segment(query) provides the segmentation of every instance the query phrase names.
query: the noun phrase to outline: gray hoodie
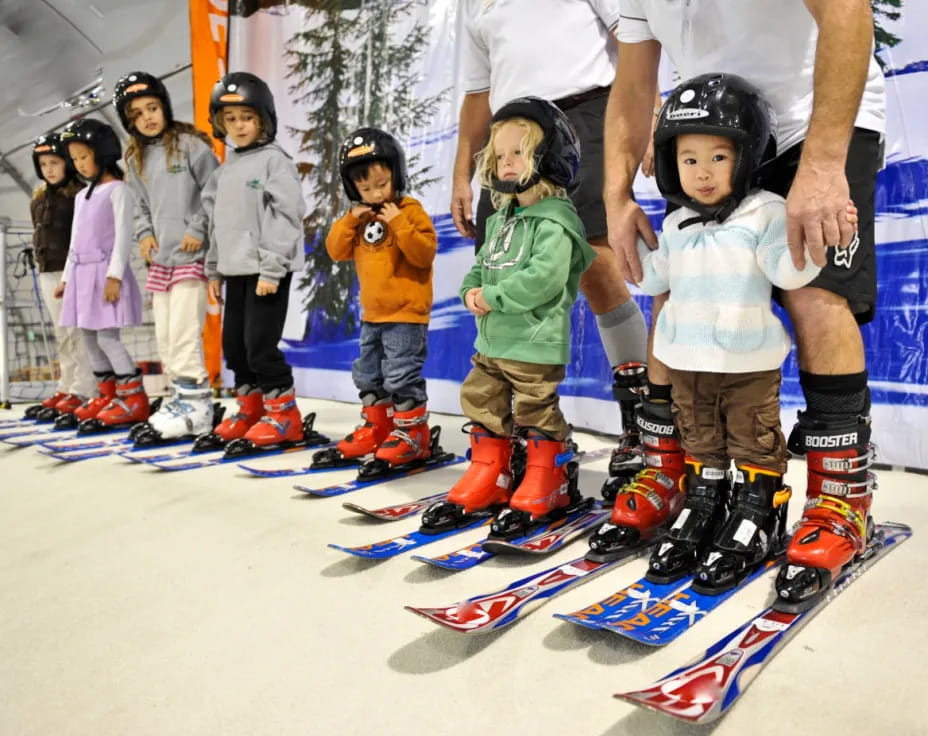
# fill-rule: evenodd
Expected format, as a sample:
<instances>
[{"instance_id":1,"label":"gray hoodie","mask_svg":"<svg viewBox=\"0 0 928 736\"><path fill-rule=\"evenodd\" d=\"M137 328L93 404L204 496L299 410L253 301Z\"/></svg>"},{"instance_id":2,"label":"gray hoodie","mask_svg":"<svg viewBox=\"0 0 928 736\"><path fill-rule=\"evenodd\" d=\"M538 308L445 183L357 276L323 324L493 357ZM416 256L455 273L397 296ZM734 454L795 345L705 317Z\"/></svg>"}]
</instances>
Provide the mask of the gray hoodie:
<instances>
[{"instance_id":1,"label":"gray hoodie","mask_svg":"<svg viewBox=\"0 0 928 736\"><path fill-rule=\"evenodd\" d=\"M165 145L160 141L143 146L143 166L141 177L132 163L126 162L126 182L135 197L134 235L137 241L152 234L158 243L158 250L153 257L154 262L167 268L203 261L208 245L205 241L208 225L207 216L201 204L201 191L218 165L211 147L194 135L183 133L179 135L177 151L168 163ZM180 245L185 233L205 242L199 251L183 252Z\"/></svg>"},{"instance_id":2,"label":"gray hoodie","mask_svg":"<svg viewBox=\"0 0 928 736\"><path fill-rule=\"evenodd\" d=\"M225 163L214 172L202 194L202 200L209 217L209 249L206 259L206 275L211 280L223 277L257 274L261 279L276 284L289 272L300 269L304 263L303 248L304 236L302 223L305 207L300 180L294 163L288 154L274 142L241 153L230 150Z\"/></svg>"}]
</instances>

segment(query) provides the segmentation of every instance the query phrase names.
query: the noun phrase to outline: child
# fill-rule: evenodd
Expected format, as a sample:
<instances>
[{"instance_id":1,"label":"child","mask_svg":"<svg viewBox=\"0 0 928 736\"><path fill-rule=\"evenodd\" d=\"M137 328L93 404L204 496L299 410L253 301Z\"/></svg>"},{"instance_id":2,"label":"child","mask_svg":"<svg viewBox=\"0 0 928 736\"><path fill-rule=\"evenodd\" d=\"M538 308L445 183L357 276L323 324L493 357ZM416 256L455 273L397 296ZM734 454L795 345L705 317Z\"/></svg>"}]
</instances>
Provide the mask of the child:
<instances>
[{"instance_id":1,"label":"child","mask_svg":"<svg viewBox=\"0 0 928 736\"><path fill-rule=\"evenodd\" d=\"M210 436L224 443L243 438L237 447L250 448L294 444L303 440L301 415L297 407L291 368L278 346L283 332L293 271L301 267L303 256L302 217L305 209L298 172L291 158L275 142L277 122L272 93L263 81L250 73L236 72L225 75L215 86L210 99L210 116L214 137L224 138L230 149L225 163L215 170L201 196L209 221L210 246L206 259L206 272L213 297L221 302L221 286L225 280L225 305L222 342L227 366L234 372L238 407L237 413L221 422Z\"/></svg>"},{"instance_id":2,"label":"child","mask_svg":"<svg viewBox=\"0 0 928 736\"><path fill-rule=\"evenodd\" d=\"M471 466L449 492L448 499L423 513L423 527L435 529L458 524L472 514L500 507L493 534L508 537L524 531L552 512L569 507L581 499L568 478L564 459L571 430L558 406L558 390L570 355L570 312L577 295L580 276L595 257L575 208L565 194L579 167L579 144L569 121L555 105L539 98L529 97L509 101L493 116L488 145L479 153L477 169L483 186L491 189L496 212L487 220L487 238L459 291L463 302L477 318L478 332L473 367L461 387L462 408L470 420ZM514 434L527 443L526 473L517 490L512 488L511 460Z\"/></svg>"},{"instance_id":3,"label":"child","mask_svg":"<svg viewBox=\"0 0 928 736\"><path fill-rule=\"evenodd\" d=\"M81 429L90 431L142 422L149 418L149 403L143 387L141 374L119 337L119 328L141 324L141 297L130 263L132 234L133 200L131 193L122 181L123 175L118 163L122 150L115 133L109 125L89 117L70 122L60 134L78 173L88 186L77 193L70 248L61 282L54 295L63 297L60 325L81 328L93 371L98 383L98 395L74 411L73 417L81 422Z\"/></svg>"},{"instance_id":4,"label":"child","mask_svg":"<svg viewBox=\"0 0 928 736\"><path fill-rule=\"evenodd\" d=\"M375 453L375 457L394 466L428 458L430 453L426 384L421 372L427 353L427 336L432 300L432 265L437 249L437 237L430 219L418 201L406 195L407 173L404 151L392 135L375 128L363 128L350 133L340 152L340 175L351 206L348 212L334 223L326 240L326 249L334 261L354 260L360 285L361 319L360 356L353 362L352 373L362 401L363 424L337 444L336 451L344 459L358 458Z\"/></svg>"},{"instance_id":5,"label":"child","mask_svg":"<svg viewBox=\"0 0 928 736\"><path fill-rule=\"evenodd\" d=\"M668 583L695 572L694 588L711 595L733 587L783 543L790 489L783 484L788 451L780 425L780 367L790 348L790 338L770 307L772 288L796 289L810 282L820 270L809 258L803 271L795 270L787 247L785 201L776 194L754 188L754 175L776 152L775 131L768 105L750 84L733 74L707 74L682 83L663 105L655 132L655 168L659 189L668 201L681 206L666 217L657 251L639 244L644 276L640 286L646 294L671 293L657 320L653 354L671 368L673 409L685 455L685 473L662 475L674 482L667 485L655 471L619 492L610 524L635 528L643 537L673 520L665 538L651 554L648 576L653 582ZM849 206L849 219L854 223L857 212ZM729 483L730 460L736 468Z\"/></svg>"},{"instance_id":6,"label":"child","mask_svg":"<svg viewBox=\"0 0 928 736\"><path fill-rule=\"evenodd\" d=\"M132 137L125 151L127 182L135 197L135 234L144 260L150 264L145 288L153 293L152 304L158 350L171 385L171 398L151 418L146 436L136 435L138 444L198 435L212 429L213 414L212 395L204 362L201 336L206 314L207 291L204 261L206 250L203 246L208 224L199 194L218 164L207 137L187 122L174 121L168 92L160 79L143 72L131 72L117 82L112 99L124 127Z\"/></svg>"},{"instance_id":7,"label":"child","mask_svg":"<svg viewBox=\"0 0 928 736\"><path fill-rule=\"evenodd\" d=\"M54 297L55 290L61 280L70 242L75 196L81 186L68 154L63 145L58 134L42 135L35 141L32 156L36 174L42 183L36 188L31 201L31 214L34 227L33 246L39 273L38 279L43 301L49 312L55 333L60 369L60 378L54 395L26 410L26 417L52 422L60 414L70 414L83 403L93 390L93 380L78 329L59 326L60 300Z\"/></svg>"}]
</instances>

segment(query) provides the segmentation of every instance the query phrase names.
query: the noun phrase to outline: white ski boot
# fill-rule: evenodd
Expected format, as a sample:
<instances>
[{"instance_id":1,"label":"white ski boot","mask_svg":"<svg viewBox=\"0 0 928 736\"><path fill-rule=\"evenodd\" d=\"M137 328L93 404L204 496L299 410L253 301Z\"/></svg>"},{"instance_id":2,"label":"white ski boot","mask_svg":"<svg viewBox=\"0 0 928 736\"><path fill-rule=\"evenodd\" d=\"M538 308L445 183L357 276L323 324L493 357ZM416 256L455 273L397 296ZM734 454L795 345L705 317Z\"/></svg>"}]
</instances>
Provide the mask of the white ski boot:
<instances>
[{"instance_id":1,"label":"white ski boot","mask_svg":"<svg viewBox=\"0 0 928 736\"><path fill-rule=\"evenodd\" d=\"M212 392L208 385L194 386L176 381L172 383L172 397L149 420L150 431L143 434L153 436L141 441L141 436L136 438L136 444L149 444L153 441L170 441L188 437L192 438L212 430L214 407L212 399Z\"/></svg>"}]
</instances>

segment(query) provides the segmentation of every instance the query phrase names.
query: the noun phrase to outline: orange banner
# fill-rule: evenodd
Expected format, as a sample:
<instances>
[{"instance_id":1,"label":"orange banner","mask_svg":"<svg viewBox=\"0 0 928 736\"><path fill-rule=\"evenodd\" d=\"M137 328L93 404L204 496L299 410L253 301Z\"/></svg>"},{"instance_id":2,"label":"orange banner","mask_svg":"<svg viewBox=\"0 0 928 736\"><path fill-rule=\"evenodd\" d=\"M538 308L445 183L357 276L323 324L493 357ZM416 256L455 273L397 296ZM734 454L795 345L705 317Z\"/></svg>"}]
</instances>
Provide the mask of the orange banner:
<instances>
[{"instance_id":1,"label":"orange banner","mask_svg":"<svg viewBox=\"0 0 928 736\"><path fill-rule=\"evenodd\" d=\"M209 101L213 86L226 72L228 53L228 0L190 0L189 6L194 112L195 125L211 135L211 126L209 122ZM210 296L203 333L204 358L211 385L217 388L221 387L221 311L219 306ZM224 143L214 139L214 149L220 161L224 159Z\"/></svg>"}]
</instances>

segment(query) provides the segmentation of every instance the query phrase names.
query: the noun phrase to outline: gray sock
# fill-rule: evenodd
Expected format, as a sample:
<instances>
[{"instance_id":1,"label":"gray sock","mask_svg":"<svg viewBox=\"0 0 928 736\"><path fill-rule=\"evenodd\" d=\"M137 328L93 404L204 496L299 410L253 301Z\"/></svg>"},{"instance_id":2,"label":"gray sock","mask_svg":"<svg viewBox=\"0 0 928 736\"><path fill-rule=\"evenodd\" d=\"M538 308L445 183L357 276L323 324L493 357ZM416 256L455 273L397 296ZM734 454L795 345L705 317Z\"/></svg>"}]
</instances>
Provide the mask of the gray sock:
<instances>
[{"instance_id":1,"label":"gray sock","mask_svg":"<svg viewBox=\"0 0 928 736\"><path fill-rule=\"evenodd\" d=\"M611 367L630 362L647 363L647 328L641 311L634 299L633 299L602 315L596 315L597 326L603 346Z\"/></svg>"}]
</instances>

